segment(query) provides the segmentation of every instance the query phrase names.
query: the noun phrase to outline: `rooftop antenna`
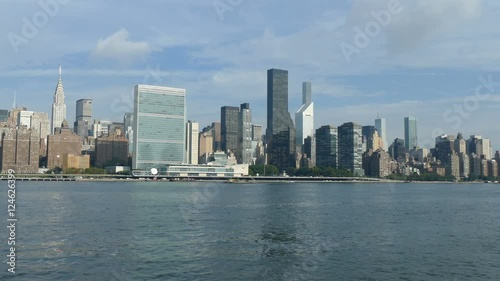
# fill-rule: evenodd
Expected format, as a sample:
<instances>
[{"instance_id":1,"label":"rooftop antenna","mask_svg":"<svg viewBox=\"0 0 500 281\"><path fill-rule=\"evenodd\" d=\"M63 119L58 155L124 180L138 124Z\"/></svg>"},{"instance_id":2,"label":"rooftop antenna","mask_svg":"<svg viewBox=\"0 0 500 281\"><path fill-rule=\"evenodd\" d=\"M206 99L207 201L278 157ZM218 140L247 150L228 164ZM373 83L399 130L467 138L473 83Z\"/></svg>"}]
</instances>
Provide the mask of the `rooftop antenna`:
<instances>
[{"instance_id":1,"label":"rooftop antenna","mask_svg":"<svg viewBox=\"0 0 500 281\"><path fill-rule=\"evenodd\" d=\"M17 105L16 101L17 91L17 90L15 90L14 99L12 106L12 109L16 109Z\"/></svg>"}]
</instances>

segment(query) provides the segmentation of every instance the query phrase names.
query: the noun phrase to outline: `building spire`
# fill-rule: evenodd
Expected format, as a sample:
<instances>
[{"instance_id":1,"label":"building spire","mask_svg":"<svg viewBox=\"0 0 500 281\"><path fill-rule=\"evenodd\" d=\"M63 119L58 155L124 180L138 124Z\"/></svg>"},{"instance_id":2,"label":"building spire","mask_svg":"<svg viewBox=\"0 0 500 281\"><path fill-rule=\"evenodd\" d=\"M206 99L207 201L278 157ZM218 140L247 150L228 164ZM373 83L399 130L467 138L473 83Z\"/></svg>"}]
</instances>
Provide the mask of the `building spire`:
<instances>
[{"instance_id":1,"label":"building spire","mask_svg":"<svg viewBox=\"0 0 500 281\"><path fill-rule=\"evenodd\" d=\"M62 77L62 66L59 66L59 79L63 78Z\"/></svg>"},{"instance_id":2,"label":"building spire","mask_svg":"<svg viewBox=\"0 0 500 281\"><path fill-rule=\"evenodd\" d=\"M12 109L16 109L17 105L16 99L17 95L17 90L15 90L14 98L12 106Z\"/></svg>"}]
</instances>

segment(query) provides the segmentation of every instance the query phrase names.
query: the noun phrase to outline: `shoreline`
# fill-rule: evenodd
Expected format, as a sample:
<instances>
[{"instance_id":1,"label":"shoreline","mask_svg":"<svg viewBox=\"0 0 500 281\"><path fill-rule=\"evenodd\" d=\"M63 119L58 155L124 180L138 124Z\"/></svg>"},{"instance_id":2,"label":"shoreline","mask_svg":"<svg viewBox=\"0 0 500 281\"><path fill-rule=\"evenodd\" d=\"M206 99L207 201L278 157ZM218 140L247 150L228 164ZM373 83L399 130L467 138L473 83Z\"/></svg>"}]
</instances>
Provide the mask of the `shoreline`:
<instances>
[{"instance_id":1,"label":"shoreline","mask_svg":"<svg viewBox=\"0 0 500 281\"><path fill-rule=\"evenodd\" d=\"M131 182L129 183L138 182L185 182L218 182L228 184L247 184L270 183L286 183L290 184L297 183L359 183L386 184L422 184L426 183L433 184L500 184L497 182L484 182L480 181L470 182L457 182L435 181L408 181L392 180L372 178L345 178L341 177L337 178L313 177L250 177L228 178L172 178L163 177L159 178L147 177L135 178L131 176L110 176L94 175L90 176L74 175L50 175L46 176L22 175L18 175L16 178L17 181L42 182ZM5 175L0 175L0 182L8 179Z\"/></svg>"}]
</instances>

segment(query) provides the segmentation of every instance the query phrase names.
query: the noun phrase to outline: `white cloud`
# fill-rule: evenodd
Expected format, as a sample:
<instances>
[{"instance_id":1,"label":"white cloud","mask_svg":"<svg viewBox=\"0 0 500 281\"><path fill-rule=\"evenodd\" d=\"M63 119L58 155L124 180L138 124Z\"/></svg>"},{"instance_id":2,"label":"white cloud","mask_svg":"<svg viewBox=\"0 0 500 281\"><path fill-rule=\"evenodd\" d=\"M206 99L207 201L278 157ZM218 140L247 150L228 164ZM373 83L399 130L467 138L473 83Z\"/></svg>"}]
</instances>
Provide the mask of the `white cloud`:
<instances>
[{"instance_id":1,"label":"white cloud","mask_svg":"<svg viewBox=\"0 0 500 281\"><path fill-rule=\"evenodd\" d=\"M142 60L146 59L151 52L151 48L147 42L134 42L129 39L129 32L123 28L119 30L119 31L104 39L100 39L97 44L96 48L93 50L92 55L97 58L108 59L118 61L118 62L127 64L133 62L137 60Z\"/></svg>"}]
</instances>

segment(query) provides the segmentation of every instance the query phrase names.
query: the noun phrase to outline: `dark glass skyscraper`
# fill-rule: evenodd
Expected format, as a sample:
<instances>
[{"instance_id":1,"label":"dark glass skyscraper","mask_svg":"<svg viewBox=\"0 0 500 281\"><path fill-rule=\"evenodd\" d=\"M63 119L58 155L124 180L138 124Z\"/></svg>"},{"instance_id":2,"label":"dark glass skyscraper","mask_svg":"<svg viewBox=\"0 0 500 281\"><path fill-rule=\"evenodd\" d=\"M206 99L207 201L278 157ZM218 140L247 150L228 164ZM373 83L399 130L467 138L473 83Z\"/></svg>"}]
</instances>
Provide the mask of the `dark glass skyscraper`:
<instances>
[{"instance_id":1,"label":"dark glass skyscraper","mask_svg":"<svg viewBox=\"0 0 500 281\"><path fill-rule=\"evenodd\" d=\"M358 124L350 122L351 123L346 123L339 127L338 126L339 148L339 168L350 170L354 174L360 176L364 175L364 171L362 165L363 146L362 141L362 126Z\"/></svg>"},{"instance_id":2,"label":"dark glass skyscraper","mask_svg":"<svg viewBox=\"0 0 500 281\"><path fill-rule=\"evenodd\" d=\"M337 127L327 125L320 128L316 130L316 165L323 167L330 167L337 168L338 164L338 138Z\"/></svg>"},{"instance_id":3,"label":"dark glass skyscraper","mask_svg":"<svg viewBox=\"0 0 500 281\"><path fill-rule=\"evenodd\" d=\"M416 117L410 116L404 118L405 138L405 145L407 150L410 150L418 146L417 122L417 121Z\"/></svg>"},{"instance_id":4,"label":"dark glass skyscraper","mask_svg":"<svg viewBox=\"0 0 500 281\"><path fill-rule=\"evenodd\" d=\"M288 71L275 69L268 70L267 87L267 125L266 136L268 147L268 163L276 166L280 169L284 169L290 167L295 167L295 128L290 114L288 110Z\"/></svg>"},{"instance_id":5,"label":"dark glass skyscraper","mask_svg":"<svg viewBox=\"0 0 500 281\"><path fill-rule=\"evenodd\" d=\"M239 111L240 111L239 107L227 106L221 107L221 146L223 151L226 152L230 151L237 154L238 144L238 133L239 115Z\"/></svg>"}]
</instances>

